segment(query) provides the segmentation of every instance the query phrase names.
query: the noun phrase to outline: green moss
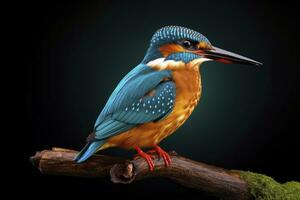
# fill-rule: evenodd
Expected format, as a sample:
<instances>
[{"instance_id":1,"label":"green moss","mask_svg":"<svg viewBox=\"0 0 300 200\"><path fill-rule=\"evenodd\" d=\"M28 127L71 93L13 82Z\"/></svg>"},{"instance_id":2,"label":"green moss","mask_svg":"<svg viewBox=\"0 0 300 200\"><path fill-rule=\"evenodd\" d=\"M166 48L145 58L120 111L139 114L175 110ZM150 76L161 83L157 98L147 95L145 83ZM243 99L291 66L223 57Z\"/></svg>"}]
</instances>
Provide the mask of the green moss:
<instances>
[{"instance_id":1,"label":"green moss","mask_svg":"<svg viewBox=\"0 0 300 200\"><path fill-rule=\"evenodd\" d=\"M251 194L255 197L256 200L300 200L300 183L298 182L294 182L294 181L281 184L277 182L272 178L265 175L254 173L253 172L237 171L240 174L241 178L245 180L249 185Z\"/></svg>"}]
</instances>

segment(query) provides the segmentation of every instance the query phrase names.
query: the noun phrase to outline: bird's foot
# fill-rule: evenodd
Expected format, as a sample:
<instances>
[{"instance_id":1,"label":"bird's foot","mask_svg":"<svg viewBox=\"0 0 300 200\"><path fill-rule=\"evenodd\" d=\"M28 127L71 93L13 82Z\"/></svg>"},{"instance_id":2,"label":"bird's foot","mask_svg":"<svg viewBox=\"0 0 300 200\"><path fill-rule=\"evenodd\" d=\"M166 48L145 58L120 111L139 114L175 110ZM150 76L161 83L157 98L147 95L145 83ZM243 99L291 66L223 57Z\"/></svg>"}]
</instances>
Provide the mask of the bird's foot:
<instances>
[{"instance_id":1,"label":"bird's foot","mask_svg":"<svg viewBox=\"0 0 300 200\"><path fill-rule=\"evenodd\" d=\"M154 170L154 164L152 158L153 160L153 156L148 154L144 152L137 146L134 147L137 152L137 155L134 156L134 160L135 159L139 157L141 157L145 159L149 167L149 170L152 171Z\"/></svg>"},{"instance_id":2,"label":"bird's foot","mask_svg":"<svg viewBox=\"0 0 300 200\"><path fill-rule=\"evenodd\" d=\"M165 165L167 168L171 163L171 159L168 153L162 149L162 148L157 145L155 145L155 149L151 150L150 150L146 153L151 154L157 153L160 158L163 158Z\"/></svg>"}]
</instances>

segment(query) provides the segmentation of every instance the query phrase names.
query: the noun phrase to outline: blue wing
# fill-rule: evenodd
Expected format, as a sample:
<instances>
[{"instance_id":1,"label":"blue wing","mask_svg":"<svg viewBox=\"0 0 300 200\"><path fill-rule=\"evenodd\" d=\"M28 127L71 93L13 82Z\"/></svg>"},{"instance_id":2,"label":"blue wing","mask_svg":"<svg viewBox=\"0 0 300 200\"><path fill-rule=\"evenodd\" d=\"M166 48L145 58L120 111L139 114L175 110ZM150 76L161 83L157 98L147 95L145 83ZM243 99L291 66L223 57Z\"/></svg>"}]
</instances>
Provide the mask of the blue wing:
<instances>
[{"instance_id":1,"label":"blue wing","mask_svg":"<svg viewBox=\"0 0 300 200\"><path fill-rule=\"evenodd\" d=\"M130 129L140 124L141 124L153 121L157 121L168 115L168 114L172 109L176 94L176 90L174 82L171 81L171 72L168 70L156 71L145 65L139 65L123 78L110 97L107 103L98 118L95 124L95 140L102 140Z\"/></svg>"},{"instance_id":2,"label":"blue wing","mask_svg":"<svg viewBox=\"0 0 300 200\"><path fill-rule=\"evenodd\" d=\"M157 71L152 69L146 65L140 64L125 76L120 82L108 100L104 108L97 119L94 128L95 135L93 137L81 151L74 160L78 163L84 162L86 160L105 144L106 139L130 129L138 125L148 122L157 121L167 116L172 111L176 93L175 83L171 81L171 71L167 70Z\"/></svg>"}]
</instances>

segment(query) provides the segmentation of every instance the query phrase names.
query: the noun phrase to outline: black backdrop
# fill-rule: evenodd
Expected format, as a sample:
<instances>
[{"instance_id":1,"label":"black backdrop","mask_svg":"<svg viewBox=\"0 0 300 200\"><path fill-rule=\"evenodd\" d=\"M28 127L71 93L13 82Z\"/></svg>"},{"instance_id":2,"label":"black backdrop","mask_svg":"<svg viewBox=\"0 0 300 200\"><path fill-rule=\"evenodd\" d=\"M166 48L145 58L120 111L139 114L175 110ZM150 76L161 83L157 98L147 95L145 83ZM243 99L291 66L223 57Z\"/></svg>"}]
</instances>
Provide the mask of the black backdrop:
<instances>
[{"instance_id":1,"label":"black backdrop","mask_svg":"<svg viewBox=\"0 0 300 200\"><path fill-rule=\"evenodd\" d=\"M299 66L297 62L298 47L296 27L299 23L296 19L297 12L292 2L276 3L265 1L177 1L115 1L56 1L28 2L20 4L14 11L17 21L17 38L21 42L15 47L20 55L13 59L19 63L15 68L20 81L20 88L26 87L18 95L17 100L27 114L14 115L18 131L12 135L22 142L17 151L21 155L13 181L20 184L28 196L34 189L46 194L51 187L51 196L56 197L63 194L69 196L86 195L101 199L105 194L116 195L161 196L161 194L183 196L189 195L207 198L200 192L183 188L166 180L147 180L124 186L110 184L108 179L103 180L66 177L44 176L31 166L27 158L36 151L56 146L77 149L83 146L86 135L91 130L98 113L120 78L142 59L151 36L156 29L165 25L180 25L192 28L206 35L216 46L242 54L265 63L261 69L238 65L229 66L217 63L207 63L201 68L204 88L202 99L191 119L173 136L162 142L164 149L174 149L180 154L201 161L231 169L249 170L267 174L279 181L300 180L299 172L299 150L297 146L299 102ZM102 153L130 156L132 152L117 150L109 150Z\"/></svg>"}]
</instances>

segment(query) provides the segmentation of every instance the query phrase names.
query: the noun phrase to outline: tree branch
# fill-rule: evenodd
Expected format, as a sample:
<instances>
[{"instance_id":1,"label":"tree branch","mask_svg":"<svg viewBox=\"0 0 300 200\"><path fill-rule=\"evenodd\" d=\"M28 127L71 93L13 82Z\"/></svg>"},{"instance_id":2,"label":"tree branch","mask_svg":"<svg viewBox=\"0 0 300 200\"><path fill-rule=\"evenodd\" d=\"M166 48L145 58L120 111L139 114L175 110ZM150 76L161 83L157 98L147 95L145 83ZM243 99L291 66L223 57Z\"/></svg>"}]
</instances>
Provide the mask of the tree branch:
<instances>
[{"instance_id":1,"label":"tree branch","mask_svg":"<svg viewBox=\"0 0 300 200\"><path fill-rule=\"evenodd\" d=\"M76 164L73 160L75 156L79 152L72 150L54 147L52 150L44 150L40 152L36 152L34 156L30 157L30 160L34 166L35 166L39 169L41 173L45 174L54 175L74 176L81 177L103 177L108 176L111 168L117 163L124 162L125 160L121 158L101 155L96 155L90 158L87 162L80 164Z\"/></svg>"},{"instance_id":2,"label":"tree branch","mask_svg":"<svg viewBox=\"0 0 300 200\"><path fill-rule=\"evenodd\" d=\"M77 164L72 160L78 152L71 150L58 148L54 148L51 150L45 150L37 153L33 156L30 159L34 166L38 167L41 173L46 174L71 176L86 177L104 177L110 175L112 182L127 184L137 180L153 177L164 177L172 180L186 187L193 188L206 192L214 196L220 197L223 199L237 199L241 200L252 199L247 182L241 178L238 172L227 170L191 160L177 155L175 152L170 152L172 162L170 166L166 168L162 159L160 159L155 155L154 160L155 168L154 172L149 172L147 163L141 158L129 161L121 158L101 155L96 155L90 158L87 162L81 164Z\"/></svg>"}]
</instances>

